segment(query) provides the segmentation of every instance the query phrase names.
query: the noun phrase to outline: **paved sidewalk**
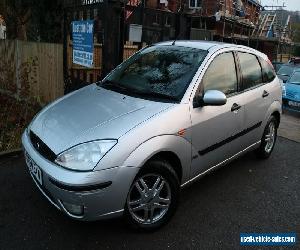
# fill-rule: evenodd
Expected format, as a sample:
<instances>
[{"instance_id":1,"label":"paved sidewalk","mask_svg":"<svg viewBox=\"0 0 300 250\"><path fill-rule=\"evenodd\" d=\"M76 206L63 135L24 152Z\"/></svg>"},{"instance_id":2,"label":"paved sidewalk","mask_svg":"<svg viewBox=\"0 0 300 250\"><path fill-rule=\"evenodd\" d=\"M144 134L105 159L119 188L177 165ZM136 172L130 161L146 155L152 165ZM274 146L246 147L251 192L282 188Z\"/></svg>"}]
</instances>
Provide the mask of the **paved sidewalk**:
<instances>
[{"instance_id":1,"label":"paved sidewalk","mask_svg":"<svg viewBox=\"0 0 300 250\"><path fill-rule=\"evenodd\" d=\"M281 123L279 127L278 134L280 136L300 143L300 113L295 113L287 112L286 110L282 116Z\"/></svg>"}]
</instances>

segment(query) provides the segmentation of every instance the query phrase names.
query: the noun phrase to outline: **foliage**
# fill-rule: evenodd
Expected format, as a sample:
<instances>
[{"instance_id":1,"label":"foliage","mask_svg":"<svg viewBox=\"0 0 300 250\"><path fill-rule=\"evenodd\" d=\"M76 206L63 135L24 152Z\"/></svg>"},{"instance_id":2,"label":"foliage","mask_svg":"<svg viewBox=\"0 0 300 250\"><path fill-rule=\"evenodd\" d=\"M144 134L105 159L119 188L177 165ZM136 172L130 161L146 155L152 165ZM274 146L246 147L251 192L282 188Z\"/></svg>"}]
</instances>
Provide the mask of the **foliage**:
<instances>
[{"instance_id":1,"label":"foliage","mask_svg":"<svg viewBox=\"0 0 300 250\"><path fill-rule=\"evenodd\" d=\"M23 100L19 100L13 97L0 93L0 107L1 105L0 114L0 152L10 150L16 149L21 147L21 136L24 130L29 123L32 119L35 114L41 109L41 106L37 103L31 101L31 102Z\"/></svg>"},{"instance_id":2,"label":"foliage","mask_svg":"<svg viewBox=\"0 0 300 250\"><path fill-rule=\"evenodd\" d=\"M300 43L300 23L292 23L292 29L291 27L292 33L293 42Z\"/></svg>"},{"instance_id":3,"label":"foliage","mask_svg":"<svg viewBox=\"0 0 300 250\"><path fill-rule=\"evenodd\" d=\"M0 63L0 152L13 149L20 147L22 133L35 114L42 106L38 97L34 96L32 87L36 85L38 73L38 58L34 56L29 57L25 60L17 64L11 59L13 58L12 53L14 46L10 45L14 43L3 40L1 43L2 52Z\"/></svg>"}]
</instances>

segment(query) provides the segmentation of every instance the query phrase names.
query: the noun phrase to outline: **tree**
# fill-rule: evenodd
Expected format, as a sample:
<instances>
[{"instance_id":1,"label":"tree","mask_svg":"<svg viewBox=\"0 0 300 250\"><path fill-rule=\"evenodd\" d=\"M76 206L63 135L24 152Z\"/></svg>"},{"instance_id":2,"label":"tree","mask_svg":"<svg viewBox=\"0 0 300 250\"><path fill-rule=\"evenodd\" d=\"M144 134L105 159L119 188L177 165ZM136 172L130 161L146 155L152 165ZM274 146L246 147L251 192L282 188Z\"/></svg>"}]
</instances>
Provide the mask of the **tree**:
<instances>
[{"instance_id":1,"label":"tree","mask_svg":"<svg viewBox=\"0 0 300 250\"><path fill-rule=\"evenodd\" d=\"M0 12L3 16L7 26L7 37L10 38L16 38L22 40L27 40L26 26L31 16L32 6L34 1L36 0L2 0L0 4Z\"/></svg>"},{"instance_id":2,"label":"tree","mask_svg":"<svg viewBox=\"0 0 300 250\"><path fill-rule=\"evenodd\" d=\"M300 43L300 23L292 23L292 27L291 28L292 32L292 36L293 42L298 43Z\"/></svg>"}]
</instances>

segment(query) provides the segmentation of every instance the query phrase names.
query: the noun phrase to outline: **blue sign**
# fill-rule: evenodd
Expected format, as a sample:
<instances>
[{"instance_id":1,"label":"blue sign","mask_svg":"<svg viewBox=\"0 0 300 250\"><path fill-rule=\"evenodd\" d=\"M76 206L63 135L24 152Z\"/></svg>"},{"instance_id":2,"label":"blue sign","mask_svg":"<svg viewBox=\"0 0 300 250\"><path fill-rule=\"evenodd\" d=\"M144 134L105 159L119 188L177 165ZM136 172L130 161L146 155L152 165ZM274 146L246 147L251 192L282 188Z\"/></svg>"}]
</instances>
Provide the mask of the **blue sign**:
<instances>
[{"instance_id":1,"label":"blue sign","mask_svg":"<svg viewBox=\"0 0 300 250\"><path fill-rule=\"evenodd\" d=\"M73 63L88 67L93 67L93 48L94 50L93 41L93 33L94 21L92 20L88 20L86 21L73 21L72 24L73 47Z\"/></svg>"}]
</instances>

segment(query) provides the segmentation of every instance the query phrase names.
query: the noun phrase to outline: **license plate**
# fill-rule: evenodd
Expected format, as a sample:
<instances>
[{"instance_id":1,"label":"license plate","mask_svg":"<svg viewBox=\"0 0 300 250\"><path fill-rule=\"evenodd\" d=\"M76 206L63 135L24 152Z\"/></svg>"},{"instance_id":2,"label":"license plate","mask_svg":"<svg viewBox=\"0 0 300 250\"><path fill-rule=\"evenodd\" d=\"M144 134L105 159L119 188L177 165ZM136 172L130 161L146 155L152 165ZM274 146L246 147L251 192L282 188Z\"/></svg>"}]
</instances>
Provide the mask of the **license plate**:
<instances>
[{"instance_id":1,"label":"license plate","mask_svg":"<svg viewBox=\"0 0 300 250\"><path fill-rule=\"evenodd\" d=\"M289 106L298 107L300 108L300 102L289 101L288 104Z\"/></svg>"},{"instance_id":2,"label":"license plate","mask_svg":"<svg viewBox=\"0 0 300 250\"><path fill-rule=\"evenodd\" d=\"M43 184L42 176L42 172L40 168L37 165L30 157L26 151L25 153L25 157L27 165L31 174L36 181L41 185Z\"/></svg>"}]
</instances>

